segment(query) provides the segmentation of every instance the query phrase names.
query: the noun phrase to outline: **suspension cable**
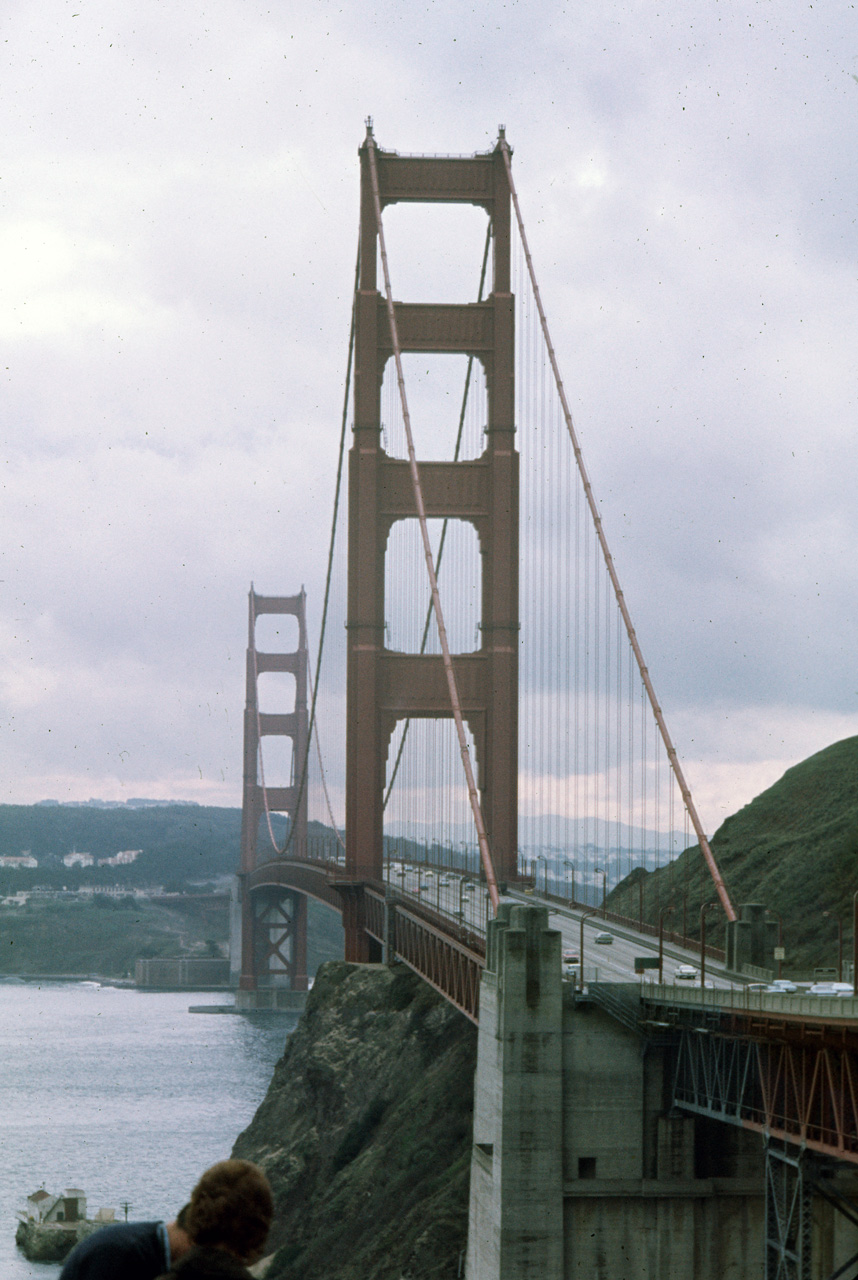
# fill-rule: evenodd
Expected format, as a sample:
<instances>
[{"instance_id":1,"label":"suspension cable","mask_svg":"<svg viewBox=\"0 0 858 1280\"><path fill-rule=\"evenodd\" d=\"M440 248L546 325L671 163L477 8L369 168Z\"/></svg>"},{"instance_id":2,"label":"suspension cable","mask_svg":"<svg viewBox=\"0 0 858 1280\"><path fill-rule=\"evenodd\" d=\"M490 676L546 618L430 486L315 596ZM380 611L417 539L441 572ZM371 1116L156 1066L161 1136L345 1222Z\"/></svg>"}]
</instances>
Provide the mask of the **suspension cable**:
<instances>
[{"instance_id":1,"label":"suspension cable","mask_svg":"<svg viewBox=\"0 0 858 1280\"><path fill-rule=\"evenodd\" d=\"M379 243L385 286L386 305L407 442L410 470L434 612L459 746L490 899L496 913L499 903L499 894L467 741L457 683L452 661L439 593L420 477L417 463L404 380L400 346L384 236L376 161L376 145L372 133L368 131L367 146Z\"/></svg>"},{"instance_id":2,"label":"suspension cable","mask_svg":"<svg viewBox=\"0 0 858 1280\"><path fill-rule=\"evenodd\" d=\"M347 366L341 423L338 463L329 547L326 580L317 656L315 681L310 674L311 696L311 709L306 746L301 768L301 778L290 828L282 849L278 845L274 834L262 767L262 736L258 733L260 771L266 819L271 842L278 855L282 856L290 850L296 828L295 817L300 808L307 782L310 750L316 723L317 700L330 596L338 514L342 483L349 398L354 351L357 295L360 267L360 236L356 259ZM334 829L341 846L343 841L334 822ZM317 736L317 747L321 766L321 754ZM323 783L327 799L327 789L323 773ZM254 668L256 664L256 652L254 643ZM330 815L330 803L328 799L328 809Z\"/></svg>"},{"instance_id":3,"label":"suspension cable","mask_svg":"<svg viewBox=\"0 0 858 1280\"><path fill-rule=\"evenodd\" d=\"M510 152L505 137L501 136L499 143L503 156L520 236L544 338L563 412L585 494L607 569L648 698L671 766L727 919L733 922L737 917L720 870L705 834L689 788L680 765L635 632L607 542L567 400L539 291L512 173Z\"/></svg>"},{"instance_id":4,"label":"suspension cable","mask_svg":"<svg viewBox=\"0 0 858 1280\"><path fill-rule=\"evenodd\" d=\"M472 375L474 356L470 355L468 359L465 382L453 458L454 463L459 460ZM405 723L391 775L383 801L383 809L387 807L400 766L411 721L410 716ZM478 302L482 301L488 261L492 230L490 222L487 230L478 291ZM450 517L445 517L443 521L438 552L435 562L436 575L440 570ZM424 654L428 640L430 625L433 614L433 607L431 598L427 610L419 653Z\"/></svg>"}]
</instances>

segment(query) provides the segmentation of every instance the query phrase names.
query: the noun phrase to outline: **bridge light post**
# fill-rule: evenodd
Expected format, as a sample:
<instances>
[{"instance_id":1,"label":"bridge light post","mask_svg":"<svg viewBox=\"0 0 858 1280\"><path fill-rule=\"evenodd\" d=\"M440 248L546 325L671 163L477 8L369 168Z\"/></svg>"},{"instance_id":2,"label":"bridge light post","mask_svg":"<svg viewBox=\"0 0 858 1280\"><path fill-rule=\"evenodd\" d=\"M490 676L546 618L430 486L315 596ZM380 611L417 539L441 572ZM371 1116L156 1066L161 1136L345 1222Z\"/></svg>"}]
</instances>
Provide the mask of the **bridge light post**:
<instances>
[{"instance_id":1,"label":"bridge light post","mask_svg":"<svg viewBox=\"0 0 858 1280\"><path fill-rule=\"evenodd\" d=\"M783 919L781 914L773 909L769 908L768 911L778 919L778 945L777 976L779 980L782 975L783 928Z\"/></svg>"},{"instance_id":2,"label":"bridge light post","mask_svg":"<svg viewBox=\"0 0 858 1280\"><path fill-rule=\"evenodd\" d=\"M832 911L825 911L822 915L826 918L835 918L838 928L838 982L842 982L843 954L843 929L842 918L834 915Z\"/></svg>"},{"instance_id":3,"label":"bridge light post","mask_svg":"<svg viewBox=\"0 0 858 1280\"><path fill-rule=\"evenodd\" d=\"M570 891L570 878L567 874L565 886L566 891L565 895L568 901L574 902L575 890L575 863L564 858L564 867L571 868L571 894Z\"/></svg>"},{"instance_id":4,"label":"bridge light post","mask_svg":"<svg viewBox=\"0 0 858 1280\"><path fill-rule=\"evenodd\" d=\"M594 873L602 874L602 898L601 911L604 919L606 916L606 883L607 871L594 865Z\"/></svg>"},{"instance_id":5,"label":"bridge light post","mask_svg":"<svg viewBox=\"0 0 858 1280\"><path fill-rule=\"evenodd\" d=\"M668 915L672 915L674 908L671 906L667 906L660 912L659 919L659 953L658 957L659 961L658 967L659 979L659 984L663 983L663 946L664 920Z\"/></svg>"},{"instance_id":6,"label":"bridge light post","mask_svg":"<svg viewBox=\"0 0 858 1280\"><path fill-rule=\"evenodd\" d=\"M467 882L465 876L463 875L459 877L459 895L458 918L464 925L464 896L465 886Z\"/></svg>"},{"instance_id":7,"label":"bridge light post","mask_svg":"<svg viewBox=\"0 0 858 1280\"><path fill-rule=\"evenodd\" d=\"M591 909L583 912L580 918L580 936L579 953L580 975L580 990L583 991L584 985L584 924L586 919L590 917L598 914L597 909Z\"/></svg>"},{"instance_id":8,"label":"bridge light post","mask_svg":"<svg viewBox=\"0 0 858 1280\"><path fill-rule=\"evenodd\" d=\"M638 879L639 901L639 923L642 929L643 921L643 876L641 875Z\"/></svg>"},{"instance_id":9,"label":"bridge light post","mask_svg":"<svg viewBox=\"0 0 858 1280\"><path fill-rule=\"evenodd\" d=\"M705 986L705 966L706 954L705 950L706 942L706 912L717 907L718 903L710 901L701 905L700 912L701 963L700 977L701 981L701 991Z\"/></svg>"}]
</instances>

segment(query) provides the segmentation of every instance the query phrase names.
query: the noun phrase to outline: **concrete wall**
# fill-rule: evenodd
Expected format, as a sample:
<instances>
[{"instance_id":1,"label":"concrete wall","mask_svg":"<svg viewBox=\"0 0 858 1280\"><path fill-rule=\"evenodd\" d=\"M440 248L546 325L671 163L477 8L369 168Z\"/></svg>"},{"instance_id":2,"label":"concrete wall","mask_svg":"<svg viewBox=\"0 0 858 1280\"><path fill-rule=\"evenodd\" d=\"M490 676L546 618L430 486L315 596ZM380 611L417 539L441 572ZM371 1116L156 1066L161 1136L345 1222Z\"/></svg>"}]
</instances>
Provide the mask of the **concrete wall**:
<instances>
[{"instance_id":1,"label":"concrete wall","mask_svg":"<svg viewBox=\"0 0 858 1280\"><path fill-rule=\"evenodd\" d=\"M652 1046L594 1004L575 999L571 983L561 981L559 933L549 929L544 908L502 905L500 919L491 923L481 995L467 1270L469 1280L755 1280L763 1277L764 1170L762 1141L744 1130L670 1111L668 1050Z\"/></svg>"},{"instance_id":2,"label":"concrete wall","mask_svg":"<svg viewBox=\"0 0 858 1280\"><path fill-rule=\"evenodd\" d=\"M201 957L197 958L172 958L138 959L135 966L135 981L137 986L169 988L206 988L227 989L229 985L229 963L227 959Z\"/></svg>"}]
</instances>

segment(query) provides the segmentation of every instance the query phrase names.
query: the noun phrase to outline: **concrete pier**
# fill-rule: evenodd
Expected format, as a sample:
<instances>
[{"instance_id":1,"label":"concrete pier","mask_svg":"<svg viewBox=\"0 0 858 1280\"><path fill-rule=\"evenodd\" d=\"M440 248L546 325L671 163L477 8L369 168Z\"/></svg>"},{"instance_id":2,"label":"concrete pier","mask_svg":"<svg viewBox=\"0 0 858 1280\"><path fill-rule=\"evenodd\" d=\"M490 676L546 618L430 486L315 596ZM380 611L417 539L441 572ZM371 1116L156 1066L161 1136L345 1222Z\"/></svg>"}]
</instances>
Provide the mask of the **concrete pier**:
<instances>
[{"instance_id":1,"label":"concrete pier","mask_svg":"<svg viewBox=\"0 0 858 1280\"><path fill-rule=\"evenodd\" d=\"M621 999L614 1014L574 993L572 984L561 979L560 935L549 927L545 908L502 904L500 918L489 926L487 964L481 987L467 1270L468 1280L691 1280L762 1280L764 1263L764 1154L761 1139L745 1130L670 1111L669 1050L637 1033L633 1011L623 1025ZM633 1007L634 994L626 991L625 1001Z\"/></svg>"}]
</instances>

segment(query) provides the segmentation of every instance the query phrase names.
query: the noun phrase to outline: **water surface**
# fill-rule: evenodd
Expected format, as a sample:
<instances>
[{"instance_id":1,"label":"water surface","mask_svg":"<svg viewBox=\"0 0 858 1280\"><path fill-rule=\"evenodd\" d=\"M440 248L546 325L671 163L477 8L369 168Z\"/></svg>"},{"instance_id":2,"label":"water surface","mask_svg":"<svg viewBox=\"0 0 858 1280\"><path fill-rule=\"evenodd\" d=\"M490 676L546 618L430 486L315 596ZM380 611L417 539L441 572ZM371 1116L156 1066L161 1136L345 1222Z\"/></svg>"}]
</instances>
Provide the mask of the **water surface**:
<instances>
[{"instance_id":1,"label":"water surface","mask_svg":"<svg viewBox=\"0 0 858 1280\"><path fill-rule=\"evenodd\" d=\"M225 1003L224 994L142 992L80 983L0 983L0 1278L54 1280L59 1274L59 1265L28 1263L15 1246L16 1209L23 1208L28 1194L43 1186L52 1193L76 1186L86 1191L90 1216L100 1207L129 1202L131 1219L173 1218L201 1172L214 1161L227 1157L239 1132L246 1127L264 1094L295 1018L291 1015L263 1014L253 1016L190 1014L189 1005Z\"/></svg>"}]
</instances>

